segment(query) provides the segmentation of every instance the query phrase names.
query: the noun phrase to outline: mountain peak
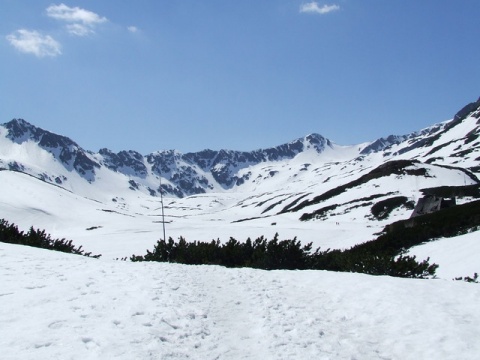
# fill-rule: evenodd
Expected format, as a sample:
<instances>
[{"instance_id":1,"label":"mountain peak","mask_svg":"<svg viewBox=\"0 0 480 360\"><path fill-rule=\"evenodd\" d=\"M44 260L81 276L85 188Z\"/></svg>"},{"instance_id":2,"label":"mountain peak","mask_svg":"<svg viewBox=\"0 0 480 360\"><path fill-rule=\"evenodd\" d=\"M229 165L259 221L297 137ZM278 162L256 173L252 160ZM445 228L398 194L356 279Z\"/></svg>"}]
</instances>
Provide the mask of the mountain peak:
<instances>
[{"instance_id":1,"label":"mountain peak","mask_svg":"<svg viewBox=\"0 0 480 360\"><path fill-rule=\"evenodd\" d=\"M181 197L218 190L224 191L250 183L256 186L274 176L277 166L281 167L297 157L293 163L323 161L328 158L342 161L354 157L356 161L375 153L382 155L374 157L389 159L396 156L422 158L429 163L437 163L458 166L460 159L475 173L479 168L476 152L480 149L480 142L475 141L480 135L479 122L469 121L458 127L456 132L448 132L454 127L463 123L464 118L480 118L480 99L463 107L454 119L407 135L392 135L354 147L338 147L323 136L317 133L312 133L280 145L251 151L217 150L205 150L183 154L176 150L166 150L154 152L145 156L132 150L115 153L105 148L100 149L96 154L84 150L69 138L49 132L37 127L22 119L14 119L3 125L8 139L17 144L32 143L52 155L54 159L62 164L68 172L64 174L65 180L73 170L91 183L103 177L97 169L113 171L127 177L134 190L141 190L146 193L154 195L159 193L157 179L164 179L162 191ZM28 164L15 164L10 166L8 159L7 165L12 168L22 166L28 169ZM49 174L50 178L55 179L57 174ZM44 179L46 174L35 174Z\"/></svg>"},{"instance_id":2,"label":"mountain peak","mask_svg":"<svg viewBox=\"0 0 480 360\"><path fill-rule=\"evenodd\" d=\"M39 128L36 127L23 119L12 119L12 120L2 125L7 129L8 129L8 133L7 137L13 141L18 142L16 143L21 143L27 140L32 137L38 137Z\"/></svg>"},{"instance_id":3,"label":"mountain peak","mask_svg":"<svg viewBox=\"0 0 480 360\"><path fill-rule=\"evenodd\" d=\"M477 101L473 102L470 103L466 105L460 110L456 113L454 117L454 121L460 121L464 119L470 114L475 111L480 109L480 97Z\"/></svg>"},{"instance_id":4,"label":"mountain peak","mask_svg":"<svg viewBox=\"0 0 480 360\"><path fill-rule=\"evenodd\" d=\"M320 152L324 150L326 146L330 147L333 145L332 144L329 139L328 139L321 135L317 133L313 133L306 136L305 137L305 142L306 142L311 145L314 146L315 149Z\"/></svg>"},{"instance_id":5,"label":"mountain peak","mask_svg":"<svg viewBox=\"0 0 480 360\"><path fill-rule=\"evenodd\" d=\"M68 137L49 132L37 127L22 119L14 119L9 122L2 125L9 131L6 137L17 144L21 144L28 141L36 142L40 148L50 153L55 158L63 164L68 171L75 169L78 174L86 179L90 182L94 180L95 173L94 169L101 166L90 158L84 150L76 143Z\"/></svg>"},{"instance_id":6,"label":"mountain peak","mask_svg":"<svg viewBox=\"0 0 480 360\"><path fill-rule=\"evenodd\" d=\"M10 121L2 125L6 127L21 126L34 126L25 120L20 118L15 118Z\"/></svg>"}]
</instances>

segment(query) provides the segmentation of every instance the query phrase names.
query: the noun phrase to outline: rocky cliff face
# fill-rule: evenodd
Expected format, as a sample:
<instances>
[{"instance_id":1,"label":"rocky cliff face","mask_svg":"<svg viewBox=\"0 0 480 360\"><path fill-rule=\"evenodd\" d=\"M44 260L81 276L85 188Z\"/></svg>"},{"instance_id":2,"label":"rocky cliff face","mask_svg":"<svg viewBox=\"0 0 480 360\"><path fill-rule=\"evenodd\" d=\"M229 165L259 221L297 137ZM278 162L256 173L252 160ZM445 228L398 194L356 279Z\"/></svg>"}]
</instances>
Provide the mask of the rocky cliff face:
<instances>
[{"instance_id":1,"label":"rocky cliff face","mask_svg":"<svg viewBox=\"0 0 480 360\"><path fill-rule=\"evenodd\" d=\"M95 177L95 169L100 167L100 164L93 160L90 154L85 151L76 143L67 137L55 134L37 127L21 119L15 119L3 125L8 130L7 137L18 145L28 141L36 142L40 148L47 151L69 171L74 170L88 181L94 181Z\"/></svg>"},{"instance_id":2,"label":"rocky cliff face","mask_svg":"<svg viewBox=\"0 0 480 360\"><path fill-rule=\"evenodd\" d=\"M142 178L146 177L148 173L148 170L144 162L144 157L139 153L135 151L121 151L116 154L108 149L104 148L99 151L99 153L103 158L103 164L108 168L113 171L119 172L131 175Z\"/></svg>"}]
</instances>

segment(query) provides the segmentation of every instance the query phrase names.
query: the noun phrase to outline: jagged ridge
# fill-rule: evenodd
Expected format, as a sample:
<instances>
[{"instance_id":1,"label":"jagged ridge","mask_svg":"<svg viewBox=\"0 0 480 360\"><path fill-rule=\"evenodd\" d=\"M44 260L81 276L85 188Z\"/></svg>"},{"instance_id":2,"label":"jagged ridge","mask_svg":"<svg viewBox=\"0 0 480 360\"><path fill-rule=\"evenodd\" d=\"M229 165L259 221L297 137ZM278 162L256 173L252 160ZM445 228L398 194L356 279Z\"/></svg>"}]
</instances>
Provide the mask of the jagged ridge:
<instances>
[{"instance_id":1,"label":"jagged ridge","mask_svg":"<svg viewBox=\"0 0 480 360\"><path fill-rule=\"evenodd\" d=\"M4 165L7 169L25 172L50 182L60 184L67 181L72 171L91 183L97 181L97 172L103 169L125 176L129 189L140 190L155 197L161 192L179 197L209 192L230 190L254 182L252 169L264 163L264 178L273 177L279 171L269 167L284 161L289 161L308 151L319 156L328 150L335 153L339 149L329 140L318 134L313 134L276 147L251 151L213 150L208 149L184 154L174 150L160 151L145 156L133 150L115 153L105 148L96 153L85 150L70 138L52 133L37 127L21 119L15 119L3 125L6 130L6 138L17 144L33 141L40 148L50 153L67 171L60 176L56 174L35 173L27 164L20 161L11 161ZM450 122L441 123L415 133L404 135L391 135L364 145L341 161L361 161L380 153L385 161L400 159L416 159L430 164L447 165L456 165L461 162L469 165L464 167L472 172L479 172L478 159L474 154L480 150L479 135L480 99L461 109ZM464 133L459 137L451 137L451 129L460 128ZM299 171L306 171L311 164L305 163Z\"/></svg>"},{"instance_id":2,"label":"jagged ridge","mask_svg":"<svg viewBox=\"0 0 480 360\"><path fill-rule=\"evenodd\" d=\"M327 147L331 147L332 143L320 135L312 134L292 142L275 147L247 152L224 150L215 151L207 149L199 152L183 154L173 150L155 152L144 156L137 152L132 150L115 153L106 148L100 149L98 155L83 149L76 143L67 137L55 134L37 127L22 119L15 119L3 125L8 131L6 137L17 144L21 144L27 141L36 142L40 148L47 151L69 171L73 170L90 182L96 181L96 170L103 166L112 171L120 173L132 178L130 182L133 189L138 189L141 185L141 179L145 179L150 175L156 177L161 177L166 180L161 189L149 189L150 195L158 195L159 191L180 197L188 195L203 193L219 186L224 189L230 189L235 186L240 186L249 178L248 174L238 175L239 170L262 163L294 158L298 154L308 149L313 149L320 154ZM14 162L9 164L9 170L25 171L25 165ZM43 179L47 178L42 174Z\"/></svg>"}]
</instances>

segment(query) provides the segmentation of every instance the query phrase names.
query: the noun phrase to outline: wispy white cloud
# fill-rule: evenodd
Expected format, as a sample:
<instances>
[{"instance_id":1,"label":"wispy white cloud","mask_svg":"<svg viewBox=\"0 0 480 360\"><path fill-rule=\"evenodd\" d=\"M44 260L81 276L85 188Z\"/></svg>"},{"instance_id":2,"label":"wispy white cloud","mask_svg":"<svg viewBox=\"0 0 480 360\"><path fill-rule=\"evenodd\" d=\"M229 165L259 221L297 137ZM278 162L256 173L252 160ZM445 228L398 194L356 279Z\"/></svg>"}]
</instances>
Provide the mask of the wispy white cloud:
<instances>
[{"instance_id":1,"label":"wispy white cloud","mask_svg":"<svg viewBox=\"0 0 480 360\"><path fill-rule=\"evenodd\" d=\"M300 5L300 13L306 13L321 14L321 15L336 11L340 9L340 6L336 5L326 5L320 6L317 2L314 1Z\"/></svg>"},{"instance_id":2,"label":"wispy white cloud","mask_svg":"<svg viewBox=\"0 0 480 360\"><path fill-rule=\"evenodd\" d=\"M80 36L85 36L89 34L95 32L91 28L82 24L76 23L72 24L70 24L66 25L66 28L69 33L73 35Z\"/></svg>"},{"instance_id":3,"label":"wispy white cloud","mask_svg":"<svg viewBox=\"0 0 480 360\"><path fill-rule=\"evenodd\" d=\"M62 3L59 5L50 5L46 10L47 16L48 16L57 20L67 22L66 29L70 34L78 36L85 36L91 33L94 33L94 30L97 25L108 21L107 17L102 17L91 11L77 7L70 7Z\"/></svg>"},{"instance_id":4,"label":"wispy white cloud","mask_svg":"<svg viewBox=\"0 0 480 360\"><path fill-rule=\"evenodd\" d=\"M10 43L14 47L21 52L25 53L32 54L38 57L46 57L44 56L54 57L61 54L61 44L48 35L43 35L36 31L32 31L24 29L20 29L5 37Z\"/></svg>"},{"instance_id":5,"label":"wispy white cloud","mask_svg":"<svg viewBox=\"0 0 480 360\"><path fill-rule=\"evenodd\" d=\"M129 32L134 33L136 33L140 31L136 26L128 26L127 28Z\"/></svg>"}]
</instances>

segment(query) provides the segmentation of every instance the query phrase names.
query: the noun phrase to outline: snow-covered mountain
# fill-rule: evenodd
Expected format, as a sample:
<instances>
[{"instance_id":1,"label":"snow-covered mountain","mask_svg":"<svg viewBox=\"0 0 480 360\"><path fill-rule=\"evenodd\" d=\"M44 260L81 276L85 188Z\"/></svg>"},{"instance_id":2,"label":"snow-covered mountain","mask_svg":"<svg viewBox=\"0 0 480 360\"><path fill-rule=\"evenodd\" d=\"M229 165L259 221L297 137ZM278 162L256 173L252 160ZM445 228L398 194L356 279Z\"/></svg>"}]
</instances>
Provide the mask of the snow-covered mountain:
<instances>
[{"instance_id":1,"label":"snow-covered mountain","mask_svg":"<svg viewBox=\"0 0 480 360\"><path fill-rule=\"evenodd\" d=\"M69 183L69 173L73 173L91 183L98 182L102 172L106 170L122 175L132 190L138 190L153 196L158 196L160 191L160 177L162 177L164 193L179 197L215 191L232 189L240 186L249 180L251 173L240 171L257 165L285 160L291 160L301 153L310 150L320 154L328 148L334 149L334 145L328 140L317 134L311 134L302 139L295 140L290 143L267 149L245 152L226 150L215 151L207 149L199 152L183 154L174 150L156 152L145 156L133 150L115 153L105 148L96 153L85 150L71 139L39 128L21 119L15 119L3 125L2 134L8 140L27 149L33 145L38 148L33 152L40 153L45 151L51 154L50 162L57 162L66 169L61 175L49 170L52 166L38 167L36 157L16 159L14 154L9 160L7 151L1 160L4 168L28 173L48 182L60 184L67 188ZM3 142L2 147L6 149L13 146ZM31 156L32 151L26 150Z\"/></svg>"},{"instance_id":2,"label":"snow-covered mountain","mask_svg":"<svg viewBox=\"0 0 480 360\"><path fill-rule=\"evenodd\" d=\"M191 240L210 240L214 238L269 236L279 231L281 237L297 236L303 242L313 241L315 246L345 248L370 239L388 223L409 217L416 202L425 193L424 189L445 186L456 187L480 184L480 99L460 110L452 119L411 134L397 136L391 135L371 142L350 146L341 146L315 133L276 147L245 152L226 150L206 150L186 154L173 150L144 155L132 150L115 153L105 148L96 153L84 149L73 140L39 128L23 120L15 119L0 126L0 170L0 217L25 227L33 225L45 229L54 236L71 238L92 252L121 257L150 248L159 235L159 224L161 212L160 192L164 197L168 236L177 237L182 235ZM457 203L472 201L470 196L458 196ZM115 249L108 245L113 239L123 244Z\"/></svg>"},{"instance_id":3,"label":"snow-covered mountain","mask_svg":"<svg viewBox=\"0 0 480 360\"><path fill-rule=\"evenodd\" d=\"M43 130L23 120L13 120L0 126L0 210L0 216L25 230L32 226L45 230L55 238L67 238L95 254L103 254L101 260L0 243L0 311L2 359L70 358L163 359L212 358L245 359L271 358L280 359L361 359L478 358L478 285L450 280L455 277L469 276L480 272L478 226L454 237L442 238L408 249L410 254L439 265L438 280L430 281L327 271L271 271L171 264L125 262L112 260L151 250L156 240L162 237L163 207L168 237L184 236L188 241L236 238L241 241L263 235L270 239L278 232L282 239L297 237L302 243L313 242L314 247L342 249L373 239L392 222L411 218L415 203L441 204L443 200L417 201L427 194L455 198L456 204L470 203L480 197L480 99L460 110L452 119L411 134L387 137L359 145L341 146L315 133L274 148L243 152L225 150L182 154L172 150L143 155L135 151L88 151L69 138Z\"/></svg>"},{"instance_id":4,"label":"snow-covered mountain","mask_svg":"<svg viewBox=\"0 0 480 360\"><path fill-rule=\"evenodd\" d=\"M108 170L123 176L131 189L157 196L160 190L160 177L162 177L164 193L180 197L209 192L240 189L249 183L256 183L261 178L274 177L279 172L274 168L279 164L288 163L295 159L308 156L317 163L334 160L346 163L350 161L369 161L373 154L381 154L382 159L379 163L400 158L418 159L431 164L446 165L460 164L468 168L477 166L468 155L480 146L474 141L478 138L479 127L475 120L480 117L478 108L480 100L468 105L457 113L452 121L436 125L416 133L400 136L391 135L366 144L346 147L339 146L318 134L312 134L277 147L246 152L227 150L216 151L207 149L199 152L183 154L175 150L161 151L144 156L133 150L115 153L105 148L96 153L84 149L71 139L39 128L21 119L15 119L2 125L0 135L2 139L2 155L0 159L2 168L25 172L49 182L69 187L69 177L74 173L91 183L98 181L102 171ZM38 164L38 155L49 158L43 152L50 153L50 163L59 163L64 169L58 174L49 163ZM26 156L18 159L15 144L23 147ZM303 167L294 170L295 174L310 167L311 163L305 163ZM264 170L271 166L272 170L254 172L260 165Z\"/></svg>"},{"instance_id":5,"label":"snow-covered mountain","mask_svg":"<svg viewBox=\"0 0 480 360\"><path fill-rule=\"evenodd\" d=\"M302 171L311 172L311 165L339 162L345 165L362 162L379 165L385 161L401 159L416 159L426 163L440 165L456 165L475 172L478 168L473 154L480 146L476 140L479 134L478 121L480 100L468 105L456 114L453 120L439 124L415 133L401 136L392 135L364 144L352 146L339 146L318 134L312 134L276 147L246 152L227 150L204 150L199 152L183 154L175 150L161 151L144 156L133 150L115 153L105 148L96 153L86 150L67 137L49 132L20 119L15 119L0 126L1 148L0 166L5 169L25 172L46 181L71 189L70 178L78 176L90 183L101 182L103 172L116 173L118 184L122 181L133 191L139 191L157 197L162 187L165 194L181 197L197 194L222 191L242 191L253 184L257 185L285 170L285 164L297 163L304 157L306 162L288 171L291 176L298 176ZM19 158L19 147L23 149Z\"/></svg>"}]
</instances>

